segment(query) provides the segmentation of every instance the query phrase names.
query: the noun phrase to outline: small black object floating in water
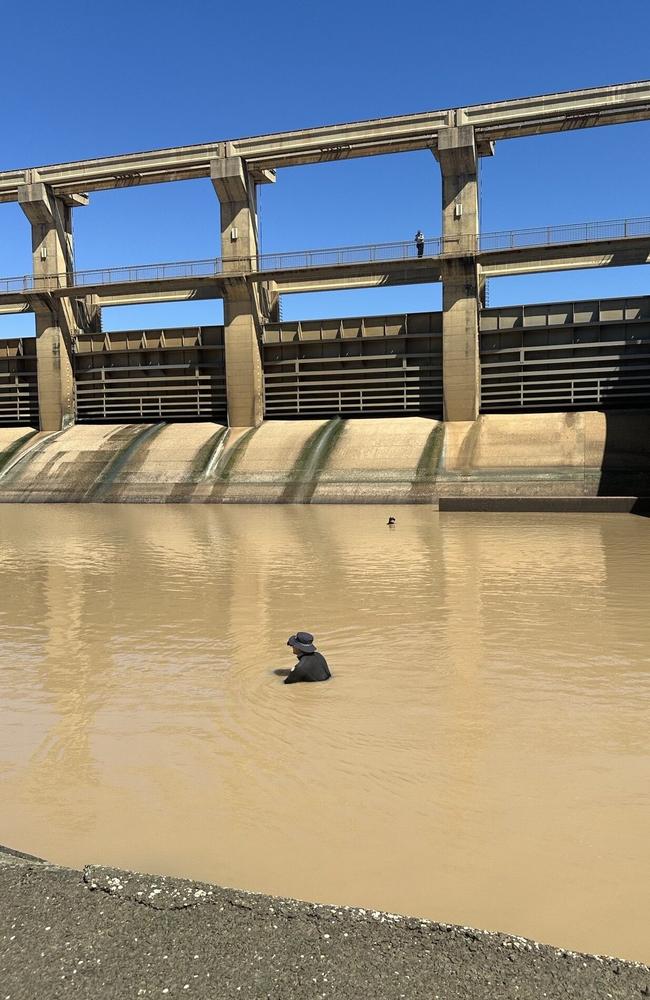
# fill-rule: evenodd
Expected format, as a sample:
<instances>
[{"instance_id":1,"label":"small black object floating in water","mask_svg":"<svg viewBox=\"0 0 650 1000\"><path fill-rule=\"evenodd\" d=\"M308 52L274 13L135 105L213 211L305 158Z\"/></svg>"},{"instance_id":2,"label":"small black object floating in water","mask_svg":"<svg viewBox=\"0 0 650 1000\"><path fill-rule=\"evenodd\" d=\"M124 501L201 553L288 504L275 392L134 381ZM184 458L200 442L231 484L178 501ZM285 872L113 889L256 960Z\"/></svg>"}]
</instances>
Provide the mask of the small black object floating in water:
<instances>
[{"instance_id":1,"label":"small black object floating in water","mask_svg":"<svg viewBox=\"0 0 650 1000\"><path fill-rule=\"evenodd\" d=\"M389 516L387 523L388 526L394 526L396 522L396 518L393 516Z\"/></svg>"}]
</instances>

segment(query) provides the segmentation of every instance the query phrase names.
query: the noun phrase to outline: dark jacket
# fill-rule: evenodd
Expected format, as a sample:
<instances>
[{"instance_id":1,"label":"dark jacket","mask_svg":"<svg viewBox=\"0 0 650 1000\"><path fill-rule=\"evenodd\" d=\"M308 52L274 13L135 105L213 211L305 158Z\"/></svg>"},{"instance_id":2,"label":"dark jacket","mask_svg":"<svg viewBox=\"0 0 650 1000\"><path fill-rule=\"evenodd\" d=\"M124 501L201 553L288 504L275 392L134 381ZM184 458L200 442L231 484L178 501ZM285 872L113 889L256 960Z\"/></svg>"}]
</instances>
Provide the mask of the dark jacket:
<instances>
[{"instance_id":1,"label":"dark jacket","mask_svg":"<svg viewBox=\"0 0 650 1000\"><path fill-rule=\"evenodd\" d=\"M311 682L328 680L331 676L328 665L324 657L318 652L306 654L301 653L299 660L290 673L284 680L284 684L290 684L302 681Z\"/></svg>"}]
</instances>

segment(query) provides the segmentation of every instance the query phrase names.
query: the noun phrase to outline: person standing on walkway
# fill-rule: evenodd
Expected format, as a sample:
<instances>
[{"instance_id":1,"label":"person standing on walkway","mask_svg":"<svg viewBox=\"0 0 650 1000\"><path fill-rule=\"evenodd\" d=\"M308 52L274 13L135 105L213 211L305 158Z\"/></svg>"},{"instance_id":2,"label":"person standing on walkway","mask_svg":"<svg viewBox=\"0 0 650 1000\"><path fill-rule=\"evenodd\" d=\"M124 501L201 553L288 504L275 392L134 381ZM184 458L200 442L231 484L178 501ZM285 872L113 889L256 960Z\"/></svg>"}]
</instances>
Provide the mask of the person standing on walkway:
<instances>
[{"instance_id":1,"label":"person standing on walkway","mask_svg":"<svg viewBox=\"0 0 650 1000\"><path fill-rule=\"evenodd\" d=\"M313 634L306 632L299 632L287 639L287 645L291 647L298 658L297 662L284 680L285 685L302 681L309 682L324 681L330 678L331 674L326 659L316 650Z\"/></svg>"},{"instance_id":2,"label":"person standing on walkway","mask_svg":"<svg viewBox=\"0 0 650 1000\"><path fill-rule=\"evenodd\" d=\"M423 257L424 252L425 240L424 236L421 230L418 230L415 236L415 241L417 249L417 254L418 258Z\"/></svg>"}]
</instances>

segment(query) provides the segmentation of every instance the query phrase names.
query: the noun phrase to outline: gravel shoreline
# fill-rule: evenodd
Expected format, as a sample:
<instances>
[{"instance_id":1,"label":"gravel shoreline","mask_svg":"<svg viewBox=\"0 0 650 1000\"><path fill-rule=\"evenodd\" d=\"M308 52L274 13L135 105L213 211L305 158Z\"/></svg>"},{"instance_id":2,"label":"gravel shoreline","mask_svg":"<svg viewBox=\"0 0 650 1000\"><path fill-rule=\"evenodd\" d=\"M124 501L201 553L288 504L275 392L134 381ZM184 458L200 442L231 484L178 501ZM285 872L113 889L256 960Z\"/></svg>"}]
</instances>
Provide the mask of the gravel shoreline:
<instances>
[{"instance_id":1,"label":"gravel shoreline","mask_svg":"<svg viewBox=\"0 0 650 1000\"><path fill-rule=\"evenodd\" d=\"M57 1000L74 996L82 1000L183 997L207 1000L248 997L257 1000L357 1000L542 1000L639 1000L650 995L650 969L646 966L613 958L570 952L518 937L355 908L319 905L249 893L186 880L88 865L81 873L0 847L0 1000Z\"/></svg>"}]
</instances>

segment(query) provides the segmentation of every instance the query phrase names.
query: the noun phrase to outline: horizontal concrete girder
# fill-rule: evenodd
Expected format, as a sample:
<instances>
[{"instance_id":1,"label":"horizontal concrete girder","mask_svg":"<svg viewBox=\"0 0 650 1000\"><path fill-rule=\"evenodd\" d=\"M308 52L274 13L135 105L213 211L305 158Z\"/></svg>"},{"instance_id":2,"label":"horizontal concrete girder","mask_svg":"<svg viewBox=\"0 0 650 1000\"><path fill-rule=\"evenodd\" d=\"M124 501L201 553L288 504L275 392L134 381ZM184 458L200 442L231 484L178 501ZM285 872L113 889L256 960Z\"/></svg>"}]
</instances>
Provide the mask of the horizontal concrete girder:
<instances>
[{"instance_id":1,"label":"horizontal concrete girder","mask_svg":"<svg viewBox=\"0 0 650 1000\"><path fill-rule=\"evenodd\" d=\"M164 289L158 292L147 290L125 293L115 293L109 288L102 290L102 294L98 296L102 308L118 306L172 302L211 300L222 298L221 294L217 294L216 287L208 286L196 289Z\"/></svg>"},{"instance_id":2,"label":"horizontal concrete girder","mask_svg":"<svg viewBox=\"0 0 650 1000\"><path fill-rule=\"evenodd\" d=\"M441 281L441 266L439 258L420 258L422 259L387 261L382 263L374 262L320 265L308 268L280 269L273 271L260 271L252 273L249 280L256 282L272 280L276 282L279 294L326 290L436 282Z\"/></svg>"},{"instance_id":3,"label":"horizontal concrete girder","mask_svg":"<svg viewBox=\"0 0 650 1000\"><path fill-rule=\"evenodd\" d=\"M479 154L488 154L493 140L650 119L650 80L511 100L473 106L312 128L232 140L233 154L245 160L251 178L258 183L270 181L274 168L436 147L438 128L468 124L474 126ZM97 158L38 167L39 179L61 196L84 192L210 176L210 161L223 155L229 143L204 144ZM25 183L25 168L0 172L0 202L17 201L19 187Z\"/></svg>"},{"instance_id":4,"label":"horizontal concrete girder","mask_svg":"<svg viewBox=\"0 0 650 1000\"><path fill-rule=\"evenodd\" d=\"M32 311L32 306L24 294L20 293L12 293L10 294L0 294L0 315L11 314L18 314Z\"/></svg>"},{"instance_id":5,"label":"horizontal concrete girder","mask_svg":"<svg viewBox=\"0 0 650 1000\"><path fill-rule=\"evenodd\" d=\"M478 254L477 259L485 277L494 277L572 269L625 266L644 264L650 262L650 237L626 237L577 243L556 244L544 247L532 247L490 251Z\"/></svg>"},{"instance_id":6,"label":"horizontal concrete girder","mask_svg":"<svg viewBox=\"0 0 650 1000\"><path fill-rule=\"evenodd\" d=\"M528 247L487 251L475 254L483 276L492 277L570 269L623 266L650 262L650 236L642 236L557 244L544 247ZM258 281L274 279L281 294L294 292L436 282L441 280L443 261L453 261L456 256L463 259L473 255L456 255L448 253L437 257L394 261L340 264L260 272L251 275L251 280Z\"/></svg>"},{"instance_id":7,"label":"horizontal concrete girder","mask_svg":"<svg viewBox=\"0 0 650 1000\"><path fill-rule=\"evenodd\" d=\"M142 278L131 280L86 281L78 285L56 287L42 290L54 298L83 298L88 295L96 295L103 306L164 301L182 301L192 299L211 299L223 297L227 283L242 282L257 284L275 282L280 294L339 289L436 282L441 280L443 264L456 259L476 258L484 278L569 269L623 266L650 263L650 235L549 244L545 246L497 249L474 254L447 254L420 258L342 263L251 271L243 267L241 273ZM9 313L28 311L35 293L27 288L23 291L0 292L0 312ZM143 270L156 269L159 265L143 265Z\"/></svg>"},{"instance_id":8,"label":"horizontal concrete girder","mask_svg":"<svg viewBox=\"0 0 650 1000\"><path fill-rule=\"evenodd\" d=\"M223 297L224 291L224 282L221 278L199 276L197 277L178 277L158 279L149 279L88 284L56 288L52 292L53 298L76 298L88 295L95 295L100 299L103 306L109 304L108 300L115 300L129 298L132 303L136 301L135 296L143 303L161 301L182 301L188 299L210 299Z\"/></svg>"}]
</instances>

